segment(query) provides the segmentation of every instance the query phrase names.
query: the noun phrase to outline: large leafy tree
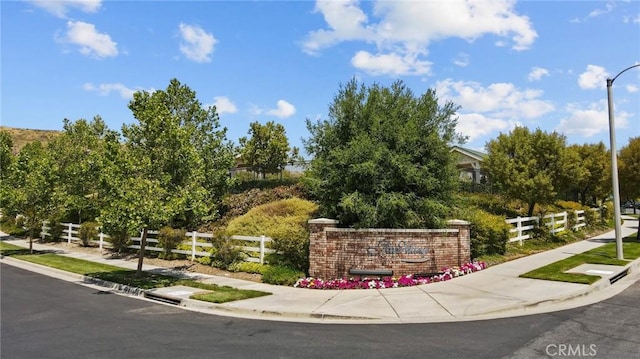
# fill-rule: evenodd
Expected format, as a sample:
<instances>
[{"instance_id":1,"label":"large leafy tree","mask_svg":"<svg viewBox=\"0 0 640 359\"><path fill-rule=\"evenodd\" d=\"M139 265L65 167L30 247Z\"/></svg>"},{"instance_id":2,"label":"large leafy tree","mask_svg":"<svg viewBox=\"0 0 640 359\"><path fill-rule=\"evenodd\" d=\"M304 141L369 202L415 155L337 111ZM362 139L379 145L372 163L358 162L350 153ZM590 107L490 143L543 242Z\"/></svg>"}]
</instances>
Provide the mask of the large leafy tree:
<instances>
[{"instance_id":1,"label":"large leafy tree","mask_svg":"<svg viewBox=\"0 0 640 359\"><path fill-rule=\"evenodd\" d=\"M450 144L463 140L455 131L457 120L455 114L457 107L449 101L441 107L433 90L416 97L401 80L386 88L377 84L368 87L354 79L340 87L329 108L328 120L306 121L311 137L305 141L306 151L314 156L308 171L308 186L320 203L323 215L339 219L343 224L364 227L414 228L440 226L444 215L444 207L457 185L455 161L450 152Z\"/></svg>"},{"instance_id":2,"label":"large leafy tree","mask_svg":"<svg viewBox=\"0 0 640 359\"><path fill-rule=\"evenodd\" d=\"M9 190L6 206L11 214L20 214L25 216L30 240L30 250L32 250L32 241L43 222L49 215L53 209L52 201L56 179L51 169L53 161L49 151L39 142L32 142L24 146L20 151L15 161L11 166L8 178Z\"/></svg>"},{"instance_id":3,"label":"large leafy tree","mask_svg":"<svg viewBox=\"0 0 640 359\"><path fill-rule=\"evenodd\" d=\"M129 106L138 123L123 126L122 133L124 140L121 146L115 135L110 136L105 162L106 169L101 186L106 198L101 220L109 229L129 231L142 230L141 248L139 254L138 271L141 271L144 251L148 229L167 225L193 228L204 218L215 214L217 202L211 199L221 197L228 184L228 171L233 159L230 145L225 140L226 129L219 129L218 118L215 107L204 109L196 97L196 92L172 78L166 90L136 92Z\"/></svg>"},{"instance_id":4,"label":"large leafy tree","mask_svg":"<svg viewBox=\"0 0 640 359\"><path fill-rule=\"evenodd\" d=\"M640 198L640 137L636 137L630 139L628 144L621 149L618 156L619 162L619 181L621 197L635 204L638 198Z\"/></svg>"},{"instance_id":5,"label":"large leafy tree","mask_svg":"<svg viewBox=\"0 0 640 359\"><path fill-rule=\"evenodd\" d=\"M95 219L99 211L97 199L97 180L100 175L104 144L104 137L108 131L106 125L100 116L96 116L91 122L81 118L73 123L67 119L64 120L62 135L55 138L49 145L54 160L58 178L56 194L60 207L73 214L72 221L82 222Z\"/></svg>"},{"instance_id":6,"label":"large leafy tree","mask_svg":"<svg viewBox=\"0 0 640 359\"><path fill-rule=\"evenodd\" d=\"M251 123L248 133L250 137L244 137L240 138L241 154L242 159L251 169L255 173L260 174L263 178L269 173L276 173L281 172L290 160L290 149L288 140L284 126L270 121L263 125L258 122Z\"/></svg>"},{"instance_id":7,"label":"large leafy tree","mask_svg":"<svg viewBox=\"0 0 640 359\"><path fill-rule=\"evenodd\" d=\"M495 139L488 142L486 148L488 155L483 163L483 167L487 172L492 183L500 188L509 198L521 200L528 205L528 216L532 216L536 204L550 204L555 200L558 193L566 184L569 173L565 168L567 161L566 141L565 137L555 132L547 133L539 129L532 131L525 127L516 127L510 134L501 134Z\"/></svg>"},{"instance_id":8,"label":"large leafy tree","mask_svg":"<svg viewBox=\"0 0 640 359\"><path fill-rule=\"evenodd\" d=\"M601 142L597 144L570 145L567 149L567 153L568 159L565 171L569 173L567 187L577 192L581 204L585 205L588 201L595 205L599 199L605 198L611 193L609 172L610 170L610 154L604 144Z\"/></svg>"}]
</instances>

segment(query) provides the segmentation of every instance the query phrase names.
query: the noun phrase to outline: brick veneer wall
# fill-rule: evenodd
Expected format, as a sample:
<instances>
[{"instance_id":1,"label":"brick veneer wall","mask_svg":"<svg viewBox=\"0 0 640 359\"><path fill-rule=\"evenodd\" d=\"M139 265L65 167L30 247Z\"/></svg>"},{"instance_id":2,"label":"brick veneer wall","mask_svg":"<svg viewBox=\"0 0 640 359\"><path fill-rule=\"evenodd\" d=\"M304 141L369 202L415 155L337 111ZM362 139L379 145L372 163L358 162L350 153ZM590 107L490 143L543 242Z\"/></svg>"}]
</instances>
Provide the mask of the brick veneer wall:
<instances>
[{"instance_id":1,"label":"brick veneer wall","mask_svg":"<svg viewBox=\"0 0 640 359\"><path fill-rule=\"evenodd\" d=\"M470 261L470 234L468 222L456 220L450 221L448 229L361 229L337 228L338 221L325 218L310 220L310 275L317 278L330 279L350 276L349 270L392 270L394 276L413 274L438 272L444 267L458 266Z\"/></svg>"}]
</instances>

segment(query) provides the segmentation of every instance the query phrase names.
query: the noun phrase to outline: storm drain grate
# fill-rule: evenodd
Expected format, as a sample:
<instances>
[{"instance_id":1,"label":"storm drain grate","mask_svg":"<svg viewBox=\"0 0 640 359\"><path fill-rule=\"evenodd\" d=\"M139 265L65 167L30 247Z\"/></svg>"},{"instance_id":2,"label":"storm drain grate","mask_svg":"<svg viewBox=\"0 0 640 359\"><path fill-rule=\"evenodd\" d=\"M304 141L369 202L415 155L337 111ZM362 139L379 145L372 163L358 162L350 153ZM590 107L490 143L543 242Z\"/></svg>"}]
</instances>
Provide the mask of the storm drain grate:
<instances>
[{"instance_id":1,"label":"storm drain grate","mask_svg":"<svg viewBox=\"0 0 640 359\"><path fill-rule=\"evenodd\" d=\"M628 269L625 269L625 270L613 276L608 280L610 280L610 284L613 284L619 280L625 277L628 273Z\"/></svg>"},{"instance_id":2,"label":"storm drain grate","mask_svg":"<svg viewBox=\"0 0 640 359\"><path fill-rule=\"evenodd\" d=\"M144 292L144 297L150 299L166 303L175 305L179 305L181 302L181 300L177 298L173 298L148 292Z\"/></svg>"}]
</instances>

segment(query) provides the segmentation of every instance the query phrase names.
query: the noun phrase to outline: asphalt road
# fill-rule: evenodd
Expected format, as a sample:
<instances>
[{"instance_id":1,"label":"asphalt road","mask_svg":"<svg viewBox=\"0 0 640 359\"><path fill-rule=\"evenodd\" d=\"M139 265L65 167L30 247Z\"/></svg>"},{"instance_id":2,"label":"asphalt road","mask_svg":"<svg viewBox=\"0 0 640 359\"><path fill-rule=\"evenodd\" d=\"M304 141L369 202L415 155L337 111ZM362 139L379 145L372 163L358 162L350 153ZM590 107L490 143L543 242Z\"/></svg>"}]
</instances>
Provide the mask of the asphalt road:
<instances>
[{"instance_id":1,"label":"asphalt road","mask_svg":"<svg viewBox=\"0 0 640 359\"><path fill-rule=\"evenodd\" d=\"M312 324L246 320L202 314L174 307L108 293L44 276L2 264L0 268L0 357L4 359L19 358L303 358L530 358L557 357L640 358L640 283L636 283L616 297L594 305L561 312L505 319L469 322L429 324L379 325L346 325Z\"/></svg>"}]
</instances>

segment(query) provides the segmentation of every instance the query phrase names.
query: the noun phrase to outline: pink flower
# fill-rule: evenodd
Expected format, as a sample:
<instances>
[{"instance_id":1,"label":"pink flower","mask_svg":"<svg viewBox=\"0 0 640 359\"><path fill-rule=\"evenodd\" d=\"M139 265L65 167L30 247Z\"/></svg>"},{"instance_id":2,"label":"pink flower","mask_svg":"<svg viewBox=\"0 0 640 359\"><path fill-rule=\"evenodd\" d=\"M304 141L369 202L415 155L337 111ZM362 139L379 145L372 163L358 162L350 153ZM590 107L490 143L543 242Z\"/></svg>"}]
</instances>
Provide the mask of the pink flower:
<instances>
[{"instance_id":1,"label":"pink flower","mask_svg":"<svg viewBox=\"0 0 640 359\"><path fill-rule=\"evenodd\" d=\"M318 278L300 278L293 287L317 289L374 289L393 288L420 285L449 280L464 275L479 271L486 268L486 263L482 262L472 262L463 264L459 267L443 268L440 274L431 277L415 278L411 275L405 275L398 278L393 277L373 278L367 278L357 277L336 279L324 281Z\"/></svg>"}]
</instances>

